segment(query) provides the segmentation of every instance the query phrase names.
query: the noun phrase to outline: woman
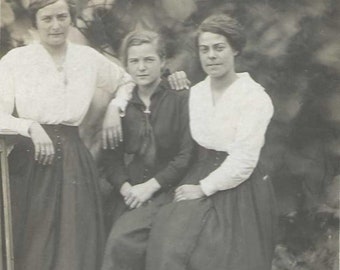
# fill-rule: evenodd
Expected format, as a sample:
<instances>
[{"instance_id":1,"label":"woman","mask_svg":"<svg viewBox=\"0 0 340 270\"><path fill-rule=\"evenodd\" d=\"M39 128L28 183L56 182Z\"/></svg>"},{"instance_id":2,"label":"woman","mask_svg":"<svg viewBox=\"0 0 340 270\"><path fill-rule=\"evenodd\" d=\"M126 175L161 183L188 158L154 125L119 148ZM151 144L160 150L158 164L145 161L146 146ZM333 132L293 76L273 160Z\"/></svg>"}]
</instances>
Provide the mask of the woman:
<instances>
[{"instance_id":1,"label":"woman","mask_svg":"<svg viewBox=\"0 0 340 270\"><path fill-rule=\"evenodd\" d=\"M190 128L193 138L198 144L198 157L181 183L175 191L174 202L161 208L153 223L147 252L146 269L151 270L211 269L218 270L270 270L273 251L276 218L274 196L270 179L257 165L261 149L264 143L266 130L273 113L273 107L270 99L261 86L246 73L236 73L234 67L234 57L239 55L245 43L244 37L237 21L225 15L212 15L201 23L198 32L198 45L201 64L208 77L191 89L189 101Z\"/></svg>"},{"instance_id":2,"label":"woman","mask_svg":"<svg viewBox=\"0 0 340 270\"><path fill-rule=\"evenodd\" d=\"M114 217L116 221L113 226L106 246L102 270L116 269L143 269L148 236L153 218L161 205L170 202L173 189L184 175L192 155L193 143L190 134L188 122L188 91L169 91L169 83L161 78L162 69L165 62L165 51L163 42L160 36L153 32L145 31L133 32L127 36L123 44L123 60L128 71L135 81L137 85L133 91L132 98L128 103L122 123L124 142L114 150L107 150L102 160L109 180L117 191ZM124 154L132 155L132 160L126 165Z\"/></svg>"},{"instance_id":3,"label":"woman","mask_svg":"<svg viewBox=\"0 0 340 270\"><path fill-rule=\"evenodd\" d=\"M97 175L93 159L79 138L78 127L87 112L95 91L101 91L103 97L112 97L120 86L128 86L132 78L120 68L89 47L71 44L66 41L68 32L75 15L75 7L71 2L64 0L38 0L29 4L33 22L40 36L40 43L14 49L0 60L0 128L15 131L22 136L8 157L10 171L15 259L15 269L54 270L66 269L79 270L89 270L98 269L103 249L103 225ZM15 109L17 117L11 115Z\"/></svg>"}]
</instances>

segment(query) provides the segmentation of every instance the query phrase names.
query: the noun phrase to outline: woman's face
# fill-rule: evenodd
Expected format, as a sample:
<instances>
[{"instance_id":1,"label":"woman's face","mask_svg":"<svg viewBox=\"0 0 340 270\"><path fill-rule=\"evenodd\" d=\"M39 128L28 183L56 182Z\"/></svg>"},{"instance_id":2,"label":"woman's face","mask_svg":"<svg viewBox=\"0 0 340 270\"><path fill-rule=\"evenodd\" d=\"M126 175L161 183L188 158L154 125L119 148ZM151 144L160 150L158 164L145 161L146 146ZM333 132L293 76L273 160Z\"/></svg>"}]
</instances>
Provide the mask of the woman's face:
<instances>
[{"instance_id":1,"label":"woman's face","mask_svg":"<svg viewBox=\"0 0 340 270\"><path fill-rule=\"evenodd\" d=\"M155 44L145 43L143 44L129 47L127 51L127 69L135 81L138 86L148 87L158 83L161 76L161 70L164 65L164 61L160 57L157 52L157 48Z\"/></svg>"},{"instance_id":2,"label":"woman's face","mask_svg":"<svg viewBox=\"0 0 340 270\"><path fill-rule=\"evenodd\" d=\"M225 36L209 32L204 32L199 35L198 42L200 61L203 69L207 74L213 78L221 78L228 75L230 72L234 72L234 58L237 53L230 45Z\"/></svg>"},{"instance_id":3,"label":"woman's face","mask_svg":"<svg viewBox=\"0 0 340 270\"><path fill-rule=\"evenodd\" d=\"M36 15L36 22L37 28L42 44L52 47L57 47L65 44L71 23L71 18L68 5L65 0L59 0L54 3L43 8L39 9Z\"/></svg>"}]
</instances>

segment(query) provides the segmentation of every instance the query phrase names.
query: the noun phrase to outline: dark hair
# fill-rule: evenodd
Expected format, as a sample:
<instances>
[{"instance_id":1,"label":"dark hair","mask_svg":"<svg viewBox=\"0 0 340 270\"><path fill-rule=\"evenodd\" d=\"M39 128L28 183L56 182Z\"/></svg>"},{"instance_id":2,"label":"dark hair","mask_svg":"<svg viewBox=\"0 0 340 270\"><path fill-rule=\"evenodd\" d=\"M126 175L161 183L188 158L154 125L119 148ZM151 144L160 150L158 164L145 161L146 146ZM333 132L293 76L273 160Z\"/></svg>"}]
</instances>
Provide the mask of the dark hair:
<instances>
[{"instance_id":1,"label":"dark hair","mask_svg":"<svg viewBox=\"0 0 340 270\"><path fill-rule=\"evenodd\" d=\"M125 66L127 66L127 57L128 49L133 46L136 46L144 44L151 44L155 43L157 48L157 52L160 58L163 59L166 57L166 51L165 42L162 36L159 34L155 32L146 30L141 30L139 31L134 31L128 34L123 40L120 52L121 58L124 65Z\"/></svg>"},{"instance_id":2,"label":"dark hair","mask_svg":"<svg viewBox=\"0 0 340 270\"><path fill-rule=\"evenodd\" d=\"M198 43L198 39L201 34L205 32L209 32L221 35L225 37L228 41L230 45L233 49L239 53L241 53L246 43L246 39L244 33L243 28L240 24L236 19L224 14L216 14L210 16L203 21L200 25L198 29L197 36L197 45Z\"/></svg>"},{"instance_id":3,"label":"dark hair","mask_svg":"<svg viewBox=\"0 0 340 270\"><path fill-rule=\"evenodd\" d=\"M37 28L36 19L36 15L39 10L49 5L53 4L60 0L31 0L28 8L30 16L31 21L34 28ZM76 19L76 6L74 0L64 0L65 2L68 6L71 18L71 20L75 25Z\"/></svg>"}]
</instances>

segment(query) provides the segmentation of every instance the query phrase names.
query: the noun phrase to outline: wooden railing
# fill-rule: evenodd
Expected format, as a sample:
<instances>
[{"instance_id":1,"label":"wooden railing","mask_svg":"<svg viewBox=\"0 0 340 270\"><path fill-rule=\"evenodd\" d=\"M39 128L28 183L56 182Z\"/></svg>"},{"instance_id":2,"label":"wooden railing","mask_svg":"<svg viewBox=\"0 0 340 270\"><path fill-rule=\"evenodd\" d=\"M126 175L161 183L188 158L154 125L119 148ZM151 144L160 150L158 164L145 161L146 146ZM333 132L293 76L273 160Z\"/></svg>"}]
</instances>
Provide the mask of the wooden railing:
<instances>
[{"instance_id":1,"label":"wooden railing","mask_svg":"<svg viewBox=\"0 0 340 270\"><path fill-rule=\"evenodd\" d=\"M8 152L6 140L17 133L6 130L0 130L0 140L1 172L1 199L0 203L2 209L0 217L0 270L14 270L14 260L13 245L12 222L11 206L10 189L10 183L8 165L8 158L7 160ZM6 247L4 252L3 247Z\"/></svg>"}]
</instances>

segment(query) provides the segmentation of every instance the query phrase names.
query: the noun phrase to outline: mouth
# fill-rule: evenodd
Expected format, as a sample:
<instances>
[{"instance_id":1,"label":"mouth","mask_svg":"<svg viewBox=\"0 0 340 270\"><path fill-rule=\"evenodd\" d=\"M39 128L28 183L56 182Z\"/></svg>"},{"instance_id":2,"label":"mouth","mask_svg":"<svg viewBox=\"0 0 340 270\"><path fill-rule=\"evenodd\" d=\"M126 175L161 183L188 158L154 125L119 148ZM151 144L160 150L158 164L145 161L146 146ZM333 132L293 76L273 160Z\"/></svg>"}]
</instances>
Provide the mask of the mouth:
<instances>
[{"instance_id":1,"label":"mouth","mask_svg":"<svg viewBox=\"0 0 340 270\"><path fill-rule=\"evenodd\" d=\"M137 75L138 78L144 78L148 77L148 75Z\"/></svg>"},{"instance_id":2,"label":"mouth","mask_svg":"<svg viewBox=\"0 0 340 270\"><path fill-rule=\"evenodd\" d=\"M213 67L220 66L222 64L207 64L208 67Z\"/></svg>"},{"instance_id":3,"label":"mouth","mask_svg":"<svg viewBox=\"0 0 340 270\"><path fill-rule=\"evenodd\" d=\"M49 34L49 36L56 37L62 36L65 34L63 33L52 33L54 34Z\"/></svg>"}]
</instances>

